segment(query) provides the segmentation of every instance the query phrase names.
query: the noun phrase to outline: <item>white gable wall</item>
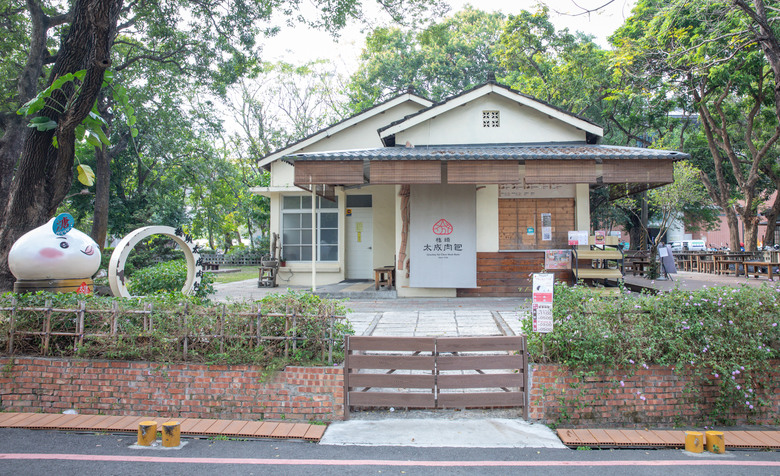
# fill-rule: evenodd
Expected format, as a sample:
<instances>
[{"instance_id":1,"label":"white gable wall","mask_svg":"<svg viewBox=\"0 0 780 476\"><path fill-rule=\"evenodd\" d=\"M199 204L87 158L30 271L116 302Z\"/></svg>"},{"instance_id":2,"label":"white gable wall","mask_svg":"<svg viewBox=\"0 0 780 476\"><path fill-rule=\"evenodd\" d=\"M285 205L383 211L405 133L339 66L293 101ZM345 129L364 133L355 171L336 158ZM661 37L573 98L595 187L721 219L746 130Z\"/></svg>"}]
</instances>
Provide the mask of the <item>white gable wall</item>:
<instances>
[{"instance_id":1,"label":"white gable wall","mask_svg":"<svg viewBox=\"0 0 780 476\"><path fill-rule=\"evenodd\" d=\"M500 95L491 93L458 107L396 134L396 145L403 145L409 142L415 146L430 144L490 144L586 141L586 132ZM500 127L483 127L483 111L493 111L500 110Z\"/></svg>"},{"instance_id":2,"label":"white gable wall","mask_svg":"<svg viewBox=\"0 0 780 476\"><path fill-rule=\"evenodd\" d=\"M378 148L383 146L378 134L378 129L404 117L417 112L423 107L417 103L407 101L384 112L377 114L343 130L337 132L295 152L300 153ZM292 165L276 160L271 165L271 186L293 186L294 173Z\"/></svg>"}]
</instances>

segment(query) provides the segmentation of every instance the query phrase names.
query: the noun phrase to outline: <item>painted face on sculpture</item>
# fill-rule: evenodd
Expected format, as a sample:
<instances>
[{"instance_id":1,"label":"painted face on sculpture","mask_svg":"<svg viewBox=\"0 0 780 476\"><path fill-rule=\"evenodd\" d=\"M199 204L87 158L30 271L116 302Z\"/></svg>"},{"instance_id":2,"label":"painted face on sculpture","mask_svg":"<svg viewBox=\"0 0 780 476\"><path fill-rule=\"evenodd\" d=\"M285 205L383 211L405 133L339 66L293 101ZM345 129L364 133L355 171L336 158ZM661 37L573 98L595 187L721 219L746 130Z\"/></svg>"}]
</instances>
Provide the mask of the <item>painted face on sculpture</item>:
<instances>
[{"instance_id":1,"label":"painted face on sculpture","mask_svg":"<svg viewBox=\"0 0 780 476\"><path fill-rule=\"evenodd\" d=\"M10 251L8 260L11 273L20 280L61 279L77 279L90 277L96 273L100 265L101 259L101 254L97 245L87 234L74 229L58 237L52 229L55 218L47 223L27 233L14 243Z\"/></svg>"}]
</instances>

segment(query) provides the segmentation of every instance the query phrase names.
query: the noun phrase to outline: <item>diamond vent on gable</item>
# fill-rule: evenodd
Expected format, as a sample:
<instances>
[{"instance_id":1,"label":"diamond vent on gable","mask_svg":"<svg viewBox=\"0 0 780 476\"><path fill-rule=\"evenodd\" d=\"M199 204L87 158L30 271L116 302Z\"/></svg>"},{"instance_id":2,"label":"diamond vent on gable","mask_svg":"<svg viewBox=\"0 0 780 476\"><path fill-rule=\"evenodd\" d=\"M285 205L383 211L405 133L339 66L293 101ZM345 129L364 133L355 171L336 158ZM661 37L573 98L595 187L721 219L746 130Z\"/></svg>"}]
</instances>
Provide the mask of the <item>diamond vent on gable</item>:
<instances>
[{"instance_id":1,"label":"diamond vent on gable","mask_svg":"<svg viewBox=\"0 0 780 476\"><path fill-rule=\"evenodd\" d=\"M482 111L483 119L483 127L488 128L500 127L500 116L499 111Z\"/></svg>"}]
</instances>

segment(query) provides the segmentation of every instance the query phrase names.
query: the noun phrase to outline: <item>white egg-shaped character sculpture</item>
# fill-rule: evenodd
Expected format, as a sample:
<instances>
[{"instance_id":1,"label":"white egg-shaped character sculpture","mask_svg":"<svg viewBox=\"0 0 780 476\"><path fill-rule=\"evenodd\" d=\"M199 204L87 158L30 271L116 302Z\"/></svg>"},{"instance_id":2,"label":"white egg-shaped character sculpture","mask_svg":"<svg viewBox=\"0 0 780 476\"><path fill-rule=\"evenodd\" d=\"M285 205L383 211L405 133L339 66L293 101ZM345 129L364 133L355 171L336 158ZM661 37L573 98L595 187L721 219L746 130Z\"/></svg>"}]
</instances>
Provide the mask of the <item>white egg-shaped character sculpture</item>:
<instances>
[{"instance_id":1,"label":"white egg-shaped character sculpture","mask_svg":"<svg viewBox=\"0 0 780 476\"><path fill-rule=\"evenodd\" d=\"M8 260L11 273L19 280L72 279L90 278L98 271L101 261L101 254L98 245L86 234L69 226L62 226L60 217L52 219L45 224L28 232L16 241L10 250ZM60 234L55 233L56 229Z\"/></svg>"}]
</instances>

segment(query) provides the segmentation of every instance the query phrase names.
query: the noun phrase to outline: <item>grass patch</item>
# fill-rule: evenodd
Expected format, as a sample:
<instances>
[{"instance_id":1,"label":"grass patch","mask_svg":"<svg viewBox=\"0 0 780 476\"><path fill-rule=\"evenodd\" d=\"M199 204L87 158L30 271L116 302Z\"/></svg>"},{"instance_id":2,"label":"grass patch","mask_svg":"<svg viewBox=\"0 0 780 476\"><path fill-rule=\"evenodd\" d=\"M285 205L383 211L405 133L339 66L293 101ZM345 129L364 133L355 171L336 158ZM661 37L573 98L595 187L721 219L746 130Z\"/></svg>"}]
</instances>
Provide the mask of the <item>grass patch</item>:
<instances>
[{"instance_id":1,"label":"grass patch","mask_svg":"<svg viewBox=\"0 0 780 476\"><path fill-rule=\"evenodd\" d=\"M211 273L215 278L214 284L223 284L253 279L257 280L259 277L259 266L224 266L224 269L239 269L239 272L223 273Z\"/></svg>"}]
</instances>

